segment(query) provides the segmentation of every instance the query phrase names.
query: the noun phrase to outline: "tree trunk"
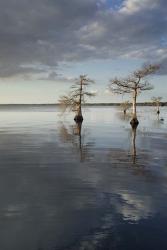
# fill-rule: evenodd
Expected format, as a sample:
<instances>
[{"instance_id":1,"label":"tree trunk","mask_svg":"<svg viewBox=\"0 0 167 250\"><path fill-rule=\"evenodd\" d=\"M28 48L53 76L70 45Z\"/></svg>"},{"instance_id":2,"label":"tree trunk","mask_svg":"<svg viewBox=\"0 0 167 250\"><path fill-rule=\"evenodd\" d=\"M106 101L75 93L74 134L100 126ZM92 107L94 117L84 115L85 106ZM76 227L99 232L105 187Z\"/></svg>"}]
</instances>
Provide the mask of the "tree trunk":
<instances>
[{"instance_id":1,"label":"tree trunk","mask_svg":"<svg viewBox=\"0 0 167 250\"><path fill-rule=\"evenodd\" d=\"M81 104L80 102L77 115L80 116L82 116L82 111Z\"/></svg>"},{"instance_id":2,"label":"tree trunk","mask_svg":"<svg viewBox=\"0 0 167 250\"><path fill-rule=\"evenodd\" d=\"M157 114L160 114L159 102L157 105Z\"/></svg>"},{"instance_id":3,"label":"tree trunk","mask_svg":"<svg viewBox=\"0 0 167 250\"><path fill-rule=\"evenodd\" d=\"M75 121L75 122L79 123L77 122L82 122L83 121L82 110L82 80L81 78L80 85L80 90L79 101L79 105L78 109L77 114L74 119Z\"/></svg>"},{"instance_id":4,"label":"tree trunk","mask_svg":"<svg viewBox=\"0 0 167 250\"><path fill-rule=\"evenodd\" d=\"M133 115L133 118L137 119L135 118L137 118L136 109L136 103L137 93L135 92L137 92L135 89L134 93L133 100L132 104L133 102L133 113L132 111Z\"/></svg>"},{"instance_id":5,"label":"tree trunk","mask_svg":"<svg viewBox=\"0 0 167 250\"><path fill-rule=\"evenodd\" d=\"M137 127L139 123L138 119L137 118L136 105L137 93L137 89L135 89L133 95L133 99L132 103L133 107L132 115L132 119L130 123L132 127Z\"/></svg>"}]
</instances>

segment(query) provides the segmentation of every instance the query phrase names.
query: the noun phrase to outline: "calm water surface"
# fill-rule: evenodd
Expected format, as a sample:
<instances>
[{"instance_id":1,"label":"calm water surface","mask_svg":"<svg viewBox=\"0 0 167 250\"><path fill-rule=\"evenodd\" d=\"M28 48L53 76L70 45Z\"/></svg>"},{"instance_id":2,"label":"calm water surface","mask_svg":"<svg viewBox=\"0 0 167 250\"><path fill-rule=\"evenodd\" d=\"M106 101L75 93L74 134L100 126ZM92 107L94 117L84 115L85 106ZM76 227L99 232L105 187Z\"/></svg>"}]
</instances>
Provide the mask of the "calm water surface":
<instances>
[{"instance_id":1,"label":"calm water surface","mask_svg":"<svg viewBox=\"0 0 167 250\"><path fill-rule=\"evenodd\" d=\"M73 121L73 115L62 116L58 109L53 107L0 107L0 250L7 250L124 250L153 249L167 250L167 133L166 129L167 123L167 107L162 108L159 119L153 107L138 107L140 123L136 131L132 130L129 124L129 115L125 116L115 107L93 107L84 109L84 121L82 126L77 126Z\"/></svg>"}]
</instances>

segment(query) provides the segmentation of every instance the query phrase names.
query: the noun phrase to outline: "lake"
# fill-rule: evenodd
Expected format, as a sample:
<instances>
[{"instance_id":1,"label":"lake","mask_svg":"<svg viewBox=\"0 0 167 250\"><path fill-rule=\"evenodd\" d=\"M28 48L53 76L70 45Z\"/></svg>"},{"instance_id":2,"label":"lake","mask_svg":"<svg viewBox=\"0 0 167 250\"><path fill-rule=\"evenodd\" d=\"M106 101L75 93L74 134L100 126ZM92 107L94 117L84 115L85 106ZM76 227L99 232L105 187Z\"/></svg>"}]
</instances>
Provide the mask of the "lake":
<instances>
[{"instance_id":1,"label":"lake","mask_svg":"<svg viewBox=\"0 0 167 250\"><path fill-rule=\"evenodd\" d=\"M160 117L156 115L155 107L138 107L138 113L139 125L137 130L132 130L129 123L130 117L128 112L125 117L118 107L85 107L84 112L84 121L80 127L73 122L73 114L63 115L56 106L4 106L0 106L0 250L114 250L149 250L167 250L167 174L167 107L162 107Z\"/></svg>"}]
</instances>

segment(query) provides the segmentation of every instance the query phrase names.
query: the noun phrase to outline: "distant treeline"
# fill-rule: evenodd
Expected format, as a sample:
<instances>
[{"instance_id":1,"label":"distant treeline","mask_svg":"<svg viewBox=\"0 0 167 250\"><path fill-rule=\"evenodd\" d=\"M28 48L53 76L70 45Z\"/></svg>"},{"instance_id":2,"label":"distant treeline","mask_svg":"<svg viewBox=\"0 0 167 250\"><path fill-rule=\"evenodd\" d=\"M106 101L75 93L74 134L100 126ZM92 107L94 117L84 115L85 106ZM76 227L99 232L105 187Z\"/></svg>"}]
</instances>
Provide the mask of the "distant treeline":
<instances>
[{"instance_id":1,"label":"distant treeline","mask_svg":"<svg viewBox=\"0 0 167 250\"><path fill-rule=\"evenodd\" d=\"M60 106L60 104L58 103L50 103L46 104L40 103L42 104L0 104L0 107L25 107L23 106L28 107L26 106L31 107L32 105L32 107L36 106L35 107L47 106L51 107L49 106ZM84 104L82 105L84 106L119 106L123 103L86 103ZM151 102L141 102L137 103L137 106L155 106L155 104ZM167 106L167 102L160 102L160 106ZM131 104L130 102L129 104Z\"/></svg>"},{"instance_id":2,"label":"distant treeline","mask_svg":"<svg viewBox=\"0 0 167 250\"><path fill-rule=\"evenodd\" d=\"M119 106L123 103L86 103L88 104L84 104L84 106ZM154 106L156 105L152 102L144 102L140 103L137 103L137 106ZM167 102L160 102L160 106L167 106ZM132 106L132 103L128 103L131 104Z\"/></svg>"},{"instance_id":3,"label":"distant treeline","mask_svg":"<svg viewBox=\"0 0 167 250\"><path fill-rule=\"evenodd\" d=\"M55 103L50 104L0 104L0 107L13 107L11 106L20 107L26 106L30 107L33 106L37 107L46 106L44 107L49 106L59 106L61 105L57 103ZM83 104L83 106L119 106L123 103L85 103L87 104ZM152 102L144 102L140 103L137 103L137 106L154 106L156 105ZM160 102L160 106L167 106L167 102ZM131 104L130 102L129 104Z\"/></svg>"}]
</instances>

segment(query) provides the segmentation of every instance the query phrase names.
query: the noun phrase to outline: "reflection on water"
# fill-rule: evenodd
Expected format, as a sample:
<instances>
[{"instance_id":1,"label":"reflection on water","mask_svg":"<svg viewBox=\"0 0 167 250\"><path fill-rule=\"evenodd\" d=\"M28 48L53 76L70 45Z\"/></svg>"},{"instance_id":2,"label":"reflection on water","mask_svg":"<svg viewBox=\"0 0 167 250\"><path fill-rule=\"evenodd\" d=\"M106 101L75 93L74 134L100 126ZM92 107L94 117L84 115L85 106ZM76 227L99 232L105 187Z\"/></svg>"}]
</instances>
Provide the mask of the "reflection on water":
<instances>
[{"instance_id":1,"label":"reflection on water","mask_svg":"<svg viewBox=\"0 0 167 250\"><path fill-rule=\"evenodd\" d=\"M128 113L117 112L116 114L119 119L121 120L130 121L132 116L132 114L130 112Z\"/></svg>"},{"instance_id":2,"label":"reflection on water","mask_svg":"<svg viewBox=\"0 0 167 250\"><path fill-rule=\"evenodd\" d=\"M79 155L80 161L83 162L90 159L92 155L91 155L90 151L93 146L93 142L90 141L86 142L85 141L85 137L89 135L87 134L85 130L83 134L82 131L82 123L76 123L70 126L65 126L65 124L61 123L60 128L60 137L61 141L66 143L66 142L71 144L75 150L76 156Z\"/></svg>"},{"instance_id":3,"label":"reflection on water","mask_svg":"<svg viewBox=\"0 0 167 250\"><path fill-rule=\"evenodd\" d=\"M133 162L135 165L136 161L136 132L137 128L135 127L133 127L132 130L132 156Z\"/></svg>"},{"instance_id":4,"label":"reflection on water","mask_svg":"<svg viewBox=\"0 0 167 250\"><path fill-rule=\"evenodd\" d=\"M82 125L73 123L73 117L60 118L58 108L54 107L43 107L33 108L27 110L21 109L0 112L0 250L16 250L20 249L29 250L97 250L109 250L160 249L164 250L167 248L166 231L167 217L166 213L167 207L167 157L166 153L167 143L166 125L167 117L167 108L162 108L161 114L164 119L160 126L156 126L157 117L150 107L140 107L139 112L140 124L136 130L131 129L128 118L122 119L117 109L113 107L97 107L85 109L85 119Z\"/></svg>"},{"instance_id":5,"label":"reflection on water","mask_svg":"<svg viewBox=\"0 0 167 250\"><path fill-rule=\"evenodd\" d=\"M160 128L161 128L161 127L164 123L164 119L161 115L160 117L160 114L157 114L157 119L155 119L154 123L155 121L154 125L155 123L155 127Z\"/></svg>"}]
</instances>

